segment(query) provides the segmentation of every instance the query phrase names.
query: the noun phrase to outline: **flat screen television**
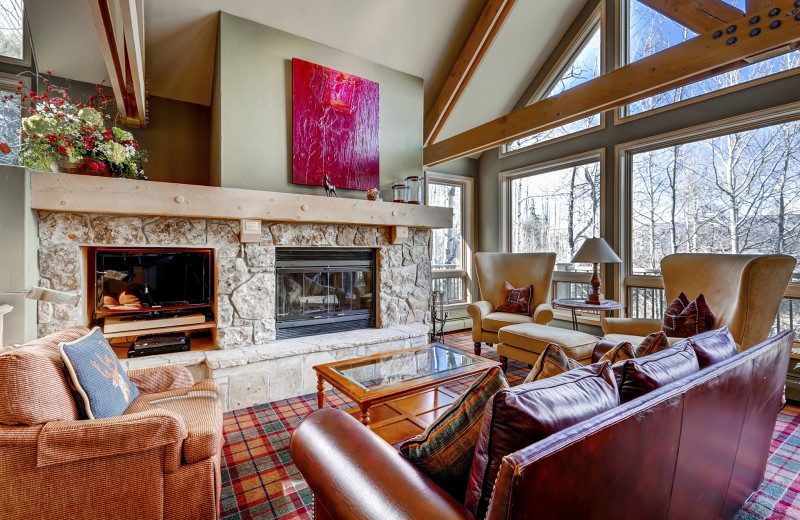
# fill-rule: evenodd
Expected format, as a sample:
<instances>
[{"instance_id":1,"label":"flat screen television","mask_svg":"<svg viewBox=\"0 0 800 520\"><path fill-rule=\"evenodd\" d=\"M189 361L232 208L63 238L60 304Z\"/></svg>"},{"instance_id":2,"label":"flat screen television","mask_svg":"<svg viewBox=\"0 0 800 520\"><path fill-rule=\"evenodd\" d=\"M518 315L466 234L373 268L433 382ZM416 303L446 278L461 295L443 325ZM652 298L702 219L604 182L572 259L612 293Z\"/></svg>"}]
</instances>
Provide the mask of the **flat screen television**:
<instances>
[{"instance_id":1,"label":"flat screen television","mask_svg":"<svg viewBox=\"0 0 800 520\"><path fill-rule=\"evenodd\" d=\"M90 257L90 269L94 270L95 312L99 314L129 314L162 312L211 306L213 275L212 266L212 249L141 249L95 248Z\"/></svg>"}]
</instances>

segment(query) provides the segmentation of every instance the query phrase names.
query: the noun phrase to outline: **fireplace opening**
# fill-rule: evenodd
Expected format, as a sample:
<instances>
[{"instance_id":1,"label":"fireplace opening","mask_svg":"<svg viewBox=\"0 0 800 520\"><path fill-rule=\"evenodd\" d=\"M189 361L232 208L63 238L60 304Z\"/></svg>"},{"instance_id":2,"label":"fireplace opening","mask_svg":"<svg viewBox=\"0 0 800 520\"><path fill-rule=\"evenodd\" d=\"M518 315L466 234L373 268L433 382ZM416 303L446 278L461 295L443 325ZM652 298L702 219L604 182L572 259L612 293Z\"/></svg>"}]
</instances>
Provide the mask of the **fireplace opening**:
<instances>
[{"instance_id":1,"label":"fireplace opening","mask_svg":"<svg viewBox=\"0 0 800 520\"><path fill-rule=\"evenodd\" d=\"M278 248L276 254L276 338L281 339L375 327L375 255L373 249L284 249Z\"/></svg>"}]
</instances>

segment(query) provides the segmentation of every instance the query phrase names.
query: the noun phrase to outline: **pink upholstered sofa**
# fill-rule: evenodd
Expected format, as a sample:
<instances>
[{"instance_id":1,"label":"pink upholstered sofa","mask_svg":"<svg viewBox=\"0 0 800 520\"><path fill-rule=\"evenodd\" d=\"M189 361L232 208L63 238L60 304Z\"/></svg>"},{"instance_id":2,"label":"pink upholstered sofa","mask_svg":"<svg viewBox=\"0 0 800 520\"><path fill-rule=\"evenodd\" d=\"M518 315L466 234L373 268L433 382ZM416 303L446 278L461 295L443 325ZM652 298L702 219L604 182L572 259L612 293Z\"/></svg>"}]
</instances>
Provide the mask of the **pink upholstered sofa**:
<instances>
[{"instance_id":1,"label":"pink upholstered sofa","mask_svg":"<svg viewBox=\"0 0 800 520\"><path fill-rule=\"evenodd\" d=\"M219 388L214 380L195 382L187 369L175 366L132 370L126 373L141 392L122 416L95 420L79 420L74 402L61 372L58 343L80 338L89 329L78 327L56 333L22 346L0 348L0 517L34 519L70 518L75 519L218 519L221 483L220 466L222 443L222 405L218 397Z\"/></svg>"}]
</instances>

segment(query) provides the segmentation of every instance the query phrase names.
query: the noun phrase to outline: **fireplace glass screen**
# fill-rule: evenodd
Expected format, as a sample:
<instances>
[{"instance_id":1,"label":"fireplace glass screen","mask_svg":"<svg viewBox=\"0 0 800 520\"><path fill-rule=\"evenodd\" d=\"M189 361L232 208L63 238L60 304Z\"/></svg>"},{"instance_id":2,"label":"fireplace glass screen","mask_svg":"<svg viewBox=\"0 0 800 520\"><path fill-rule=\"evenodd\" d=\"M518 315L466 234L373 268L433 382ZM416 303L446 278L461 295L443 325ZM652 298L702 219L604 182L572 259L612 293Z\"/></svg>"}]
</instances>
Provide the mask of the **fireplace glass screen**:
<instances>
[{"instance_id":1,"label":"fireplace glass screen","mask_svg":"<svg viewBox=\"0 0 800 520\"><path fill-rule=\"evenodd\" d=\"M374 255L371 250L329 250L317 248L313 250L276 250L276 326L278 339L364 328L374 327Z\"/></svg>"}]
</instances>

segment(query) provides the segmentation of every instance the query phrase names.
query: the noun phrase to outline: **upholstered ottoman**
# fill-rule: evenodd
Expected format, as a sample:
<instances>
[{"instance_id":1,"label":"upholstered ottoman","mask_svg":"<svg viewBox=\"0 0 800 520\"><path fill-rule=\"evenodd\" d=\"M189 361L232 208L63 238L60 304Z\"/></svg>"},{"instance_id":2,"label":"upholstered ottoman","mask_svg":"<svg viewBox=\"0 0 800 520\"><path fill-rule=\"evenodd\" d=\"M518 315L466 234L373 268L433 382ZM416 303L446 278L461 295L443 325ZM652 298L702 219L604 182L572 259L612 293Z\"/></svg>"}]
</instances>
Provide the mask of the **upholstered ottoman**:
<instances>
[{"instance_id":1,"label":"upholstered ottoman","mask_svg":"<svg viewBox=\"0 0 800 520\"><path fill-rule=\"evenodd\" d=\"M559 345L569 357L583 364L590 364L592 351L599 338L589 334L577 331L533 323L525 323L506 326L498 330L499 342L496 350L505 364L506 359L510 358L530 364L534 364L547 345L551 343Z\"/></svg>"}]
</instances>

